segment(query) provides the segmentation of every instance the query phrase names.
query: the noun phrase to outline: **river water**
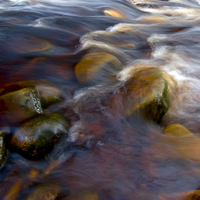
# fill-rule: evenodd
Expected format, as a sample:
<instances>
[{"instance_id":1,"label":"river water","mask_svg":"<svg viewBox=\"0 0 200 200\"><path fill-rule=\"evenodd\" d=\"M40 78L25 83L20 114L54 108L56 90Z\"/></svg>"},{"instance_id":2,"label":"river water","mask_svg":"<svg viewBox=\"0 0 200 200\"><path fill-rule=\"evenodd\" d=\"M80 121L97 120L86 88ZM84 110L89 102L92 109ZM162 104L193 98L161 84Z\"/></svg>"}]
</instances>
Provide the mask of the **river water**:
<instances>
[{"instance_id":1,"label":"river water","mask_svg":"<svg viewBox=\"0 0 200 200\"><path fill-rule=\"evenodd\" d=\"M200 0L103 0L99 1L61 0L56 1L48 0L0 0L0 87L9 82L44 79L54 84L62 93L64 100L60 103L50 106L47 112L61 112L70 122L69 137L61 139L58 144L47 158L37 161L28 160L13 152L9 152L7 162L0 170L0 200L24 200L38 187L51 184L51 190L59 188L58 197L46 196L46 199L63 199L71 195L76 195L83 191L88 191L99 195L91 197L80 197L80 199L123 200L140 200L147 199L151 200L186 199L188 193L200 189L200 142L192 137L178 141L170 137L163 136L163 128L174 123L181 124L196 136L200 137L200 19ZM123 65L123 69L118 73L118 81L122 82L128 80L131 67L137 65L149 65L165 71L173 80L170 101L170 106L159 125L144 119L139 114L128 118L119 117L117 113L121 108L117 98L111 98L119 89L119 84L111 83L105 78L100 83L87 86L81 84L77 81L74 68L83 56L92 52L107 52L117 57ZM86 140L75 146L72 145L80 132L87 135ZM11 133L18 128L3 126L0 130ZM110 108L112 103L114 109ZM72 111L77 111L75 115Z\"/></svg>"}]
</instances>

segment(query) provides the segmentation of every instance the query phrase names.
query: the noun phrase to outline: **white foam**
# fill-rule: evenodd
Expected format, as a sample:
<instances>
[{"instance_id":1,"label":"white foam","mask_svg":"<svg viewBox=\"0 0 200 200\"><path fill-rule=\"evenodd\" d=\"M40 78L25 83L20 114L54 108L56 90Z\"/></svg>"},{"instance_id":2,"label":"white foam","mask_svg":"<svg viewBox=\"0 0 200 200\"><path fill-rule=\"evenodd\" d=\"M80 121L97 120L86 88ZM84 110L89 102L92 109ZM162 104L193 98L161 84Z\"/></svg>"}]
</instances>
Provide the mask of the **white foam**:
<instances>
[{"instance_id":1,"label":"white foam","mask_svg":"<svg viewBox=\"0 0 200 200\"><path fill-rule=\"evenodd\" d=\"M121 81L125 81L129 79L131 77L131 73L130 73L133 68L133 67L134 66L130 65L128 66L118 73L117 78L117 79Z\"/></svg>"}]
</instances>

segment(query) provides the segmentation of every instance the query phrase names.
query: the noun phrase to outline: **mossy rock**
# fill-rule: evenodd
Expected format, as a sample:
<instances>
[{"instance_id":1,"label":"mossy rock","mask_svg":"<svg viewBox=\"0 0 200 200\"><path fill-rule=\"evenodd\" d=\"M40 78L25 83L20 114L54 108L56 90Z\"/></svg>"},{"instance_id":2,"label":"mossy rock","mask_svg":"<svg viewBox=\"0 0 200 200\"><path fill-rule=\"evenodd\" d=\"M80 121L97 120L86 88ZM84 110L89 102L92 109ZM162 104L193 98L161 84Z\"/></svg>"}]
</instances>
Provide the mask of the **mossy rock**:
<instances>
[{"instance_id":1,"label":"mossy rock","mask_svg":"<svg viewBox=\"0 0 200 200\"><path fill-rule=\"evenodd\" d=\"M99 200L99 195L96 193L88 191L82 191L84 192L80 192L79 194L69 196L64 199L65 200Z\"/></svg>"},{"instance_id":2,"label":"mossy rock","mask_svg":"<svg viewBox=\"0 0 200 200\"><path fill-rule=\"evenodd\" d=\"M16 91L0 96L0 115L1 121L2 121L6 123L18 123L28 119L36 115L40 114L44 113L43 112L39 95L36 90L35 90L31 88L25 88L20 90Z\"/></svg>"},{"instance_id":3,"label":"mossy rock","mask_svg":"<svg viewBox=\"0 0 200 200\"><path fill-rule=\"evenodd\" d=\"M0 95L19 90L25 88L31 88L35 89L38 93L40 97L42 106L45 107L54 103L56 103L60 101L61 99L61 95L59 89L51 83L45 80L29 80L27 81L22 81L7 83L3 85L1 90L0 91Z\"/></svg>"},{"instance_id":4,"label":"mossy rock","mask_svg":"<svg viewBox=\"0 0 200 200\"><path fill-rule=\"evenodd\" d=\"M183 126L179 124L172 124L167 126L164 128L164 130L166 135L170 135L178 137L185 136L191 136L194 134L192 133L187 129Z\"/></svg>"},{"instance_id":5,"label":"mossy rock","mask_svg":"<svg viewBox=\"0 0 200 200\"><path fill-rule=\"evenodd\" d=\"M113 81L114 77L113 76L114 74L122 69L122 65L120 61L113 55L105 52L93 52L95 53L90 53L84 56L80 62L75 66L75 70L76 76L79 82L83 84L88 84L88 85L100 83Z\"/></svg>"},{"instance_id":6,"label":"mossy rock","mask_svg":"<svg viewBox=\"0 0 200 200\"><path fill-rule=\"evenodd\" d=\"M7 159L7 151L5 143L5 134L2 132L0 132L0 168L4 165Z\"/></svg>"},{"instance_id":7,"label":"mossy rock","mask_svg":"<svg viewBox=\"0 0 200 200\"><path fill-rule=\"evenodd\" d=\"M10 141L11 147L15 147L13 148L20 154L26 158L31 159L39 159L44 157L49 153L50 153L54 146L61 137L62 135L67 134L69 126L69 125L65 118L61 115L57 113L52 113L54 114L43 116L39 116L28 121L23 124L22 125L13 136Z\"/></svg>"},{"instance_id":8,"label":"mossy rock","mask_svg":"<svg viewBox=\"0 0 200 200\"><path fill-rule=\"evenodd\" d=\"M50 184L46 184L48 185L42 185L35 189L26 199L27 200L55 200L57 197L59 193L59 187L56 185Z\"/></svg>"},{"instance_id":9,"label":"mossy rock","mask_svg":"<svg viewBox=\"0 0 200 200\"><path fill-rule=\"evenodd\" d=\"M160 123L162 118L169 108L170 102L168 86L168 80L167 82L168 75L158 68L150 67L144 66L146 67L139 67L133 68L131 77L125 84L125 88L127 89L125 97L125 113L129 116L138 111L141 112L144 117L150 120Z\"/></svg>"}]
</instances>

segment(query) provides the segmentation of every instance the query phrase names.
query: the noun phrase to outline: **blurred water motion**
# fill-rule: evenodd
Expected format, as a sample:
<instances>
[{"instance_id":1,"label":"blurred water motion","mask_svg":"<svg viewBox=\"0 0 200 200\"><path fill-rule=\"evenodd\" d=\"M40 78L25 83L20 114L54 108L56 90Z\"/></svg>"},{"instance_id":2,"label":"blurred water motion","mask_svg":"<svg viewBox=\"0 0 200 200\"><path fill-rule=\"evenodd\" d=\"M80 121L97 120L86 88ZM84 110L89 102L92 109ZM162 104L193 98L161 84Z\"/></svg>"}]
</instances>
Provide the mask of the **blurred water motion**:
<instances>
[{"instance_id":1,"label":"blurred water motion","mask_svg":"<svg viewBox=\"0 0 200 200\"><path fill-rule=\"evenodd\" d=\"M47 0L0 0L0 98L4 99L8 96L13 103L21 106L13 106L6 100L6 108L2 111L3 103L0 108L2 121L5 115L14 123L1 123L0 130L5 136L8 150L8 156L4 151L5 146L1 137L0 144L0 160L2 160L0 172L0 200L46 199L129 200L172 200L190 200L199 199L200 177L200 35L200 0L106 0L98 1L84 0L57 1ZM21 107L25 109L28 104L26 94L24 98L14 96L25 90L32 90L41 98L47 97L48 104L43 107L44 116L58 112L70 121L70 129L59 141L51 152L44 159L37 161L25 158L16 153L9 142L13 135L20 130L22 121L27 119L36 121L40 118L34 113L35 119L30 119ZM24 112L14 116L15 112ZM55 126L51 131L56 133ZM29 140L25 136L25 144ZM137 75L137 68L141 69ZM146 74L149 68L150 72Z\"/></svg>"}]
</instances>

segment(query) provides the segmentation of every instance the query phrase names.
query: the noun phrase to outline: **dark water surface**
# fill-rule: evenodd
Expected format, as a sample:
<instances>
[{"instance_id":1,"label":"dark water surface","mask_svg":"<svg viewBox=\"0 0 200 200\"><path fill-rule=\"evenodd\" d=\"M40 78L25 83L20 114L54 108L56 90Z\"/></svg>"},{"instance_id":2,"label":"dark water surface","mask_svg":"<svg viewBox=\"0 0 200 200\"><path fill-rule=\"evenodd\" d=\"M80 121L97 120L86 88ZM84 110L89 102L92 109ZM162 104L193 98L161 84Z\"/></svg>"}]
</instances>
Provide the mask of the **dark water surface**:
<instances>
[{"instance_id":1,"label":"dark water surface","mask_svg":"<svg viewBox=\"0 0 200 200\"><path fill-rule=\"evenodd\" d=\"M43 79L49 81L59 89L62 95L62 101L45 109L46 113L60 112L69 120L70 125L69 134L61 139L50 154L43 159L38 161L29 160L12 151L9 151L7 163L0 169L0 200L21 200L25 199L38 188L45 185L51 193L59 191L57 196L46 195L45 199L64 199L71 195L81 194L80 199L97 200L150 200L187 199L188 194L200 188L200 143L198 137L200 137L200 0L154 0L150 1L142 0L103 0L99 1L61 0L57 1L45 0L14 0L6 1L0 0L0 87L10 82ZM119 94L124 85L131 75L131 69L138 65L154 67L165 71L173 80L170 87L170 107L159 124L145 119L138 112L128 117L121 115L122 106ZM122 69L117 75L116 81L111 81L106 78L99 79L88 86L77 80L75 72L75 67L85 55L94 52L107 52L117 57L122 64ZM180 140L164 135L163 128L174 123L181 124L194 134ZM0 130L7 133L9 139L16 131L19 125L12 125L2 124ZM83 197L86 190L91 196ZM28 199L41 199L37 196ZM102 72L110 74L113 70ZM79 139L80 133L84 139Z\"/></svg>"}]
</instances>

